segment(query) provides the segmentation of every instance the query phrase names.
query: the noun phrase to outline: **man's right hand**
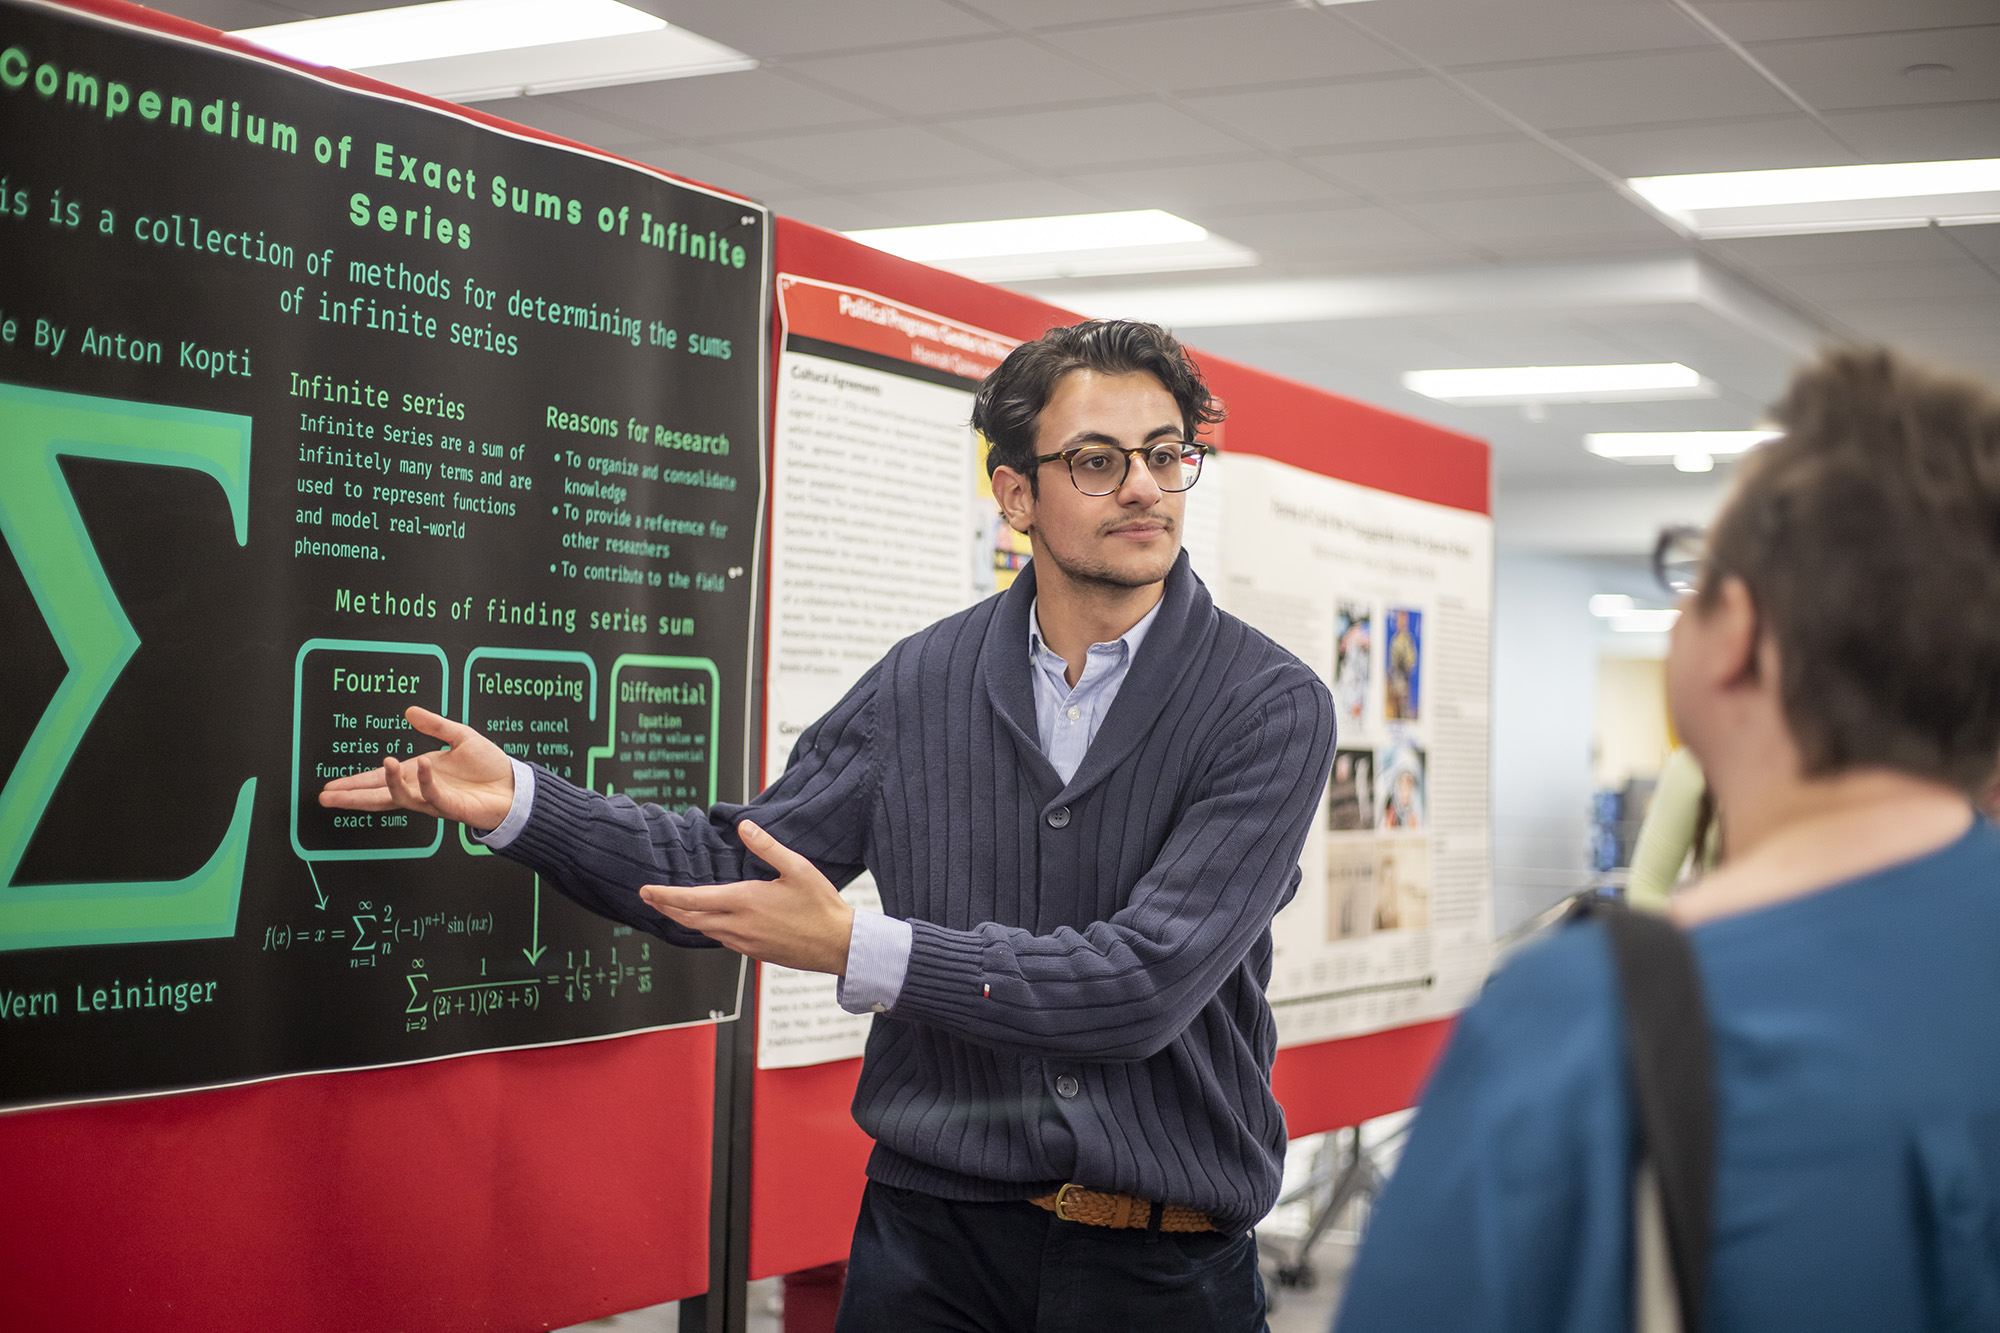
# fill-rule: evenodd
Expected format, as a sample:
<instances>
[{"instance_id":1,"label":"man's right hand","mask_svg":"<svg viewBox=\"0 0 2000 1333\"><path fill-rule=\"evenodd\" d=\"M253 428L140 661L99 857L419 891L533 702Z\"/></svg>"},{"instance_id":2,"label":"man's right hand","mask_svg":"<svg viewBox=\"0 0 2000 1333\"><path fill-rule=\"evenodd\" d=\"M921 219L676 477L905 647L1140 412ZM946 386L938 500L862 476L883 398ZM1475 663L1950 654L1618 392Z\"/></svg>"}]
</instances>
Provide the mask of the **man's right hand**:
<instances>
[{"instance_id":1,"label":"man's right hand","mask_svg":"<svg viewBox=\"0 0 2000 1333\"><path fill-rule=\"evenodd\" d=\"M328 808L381 811L399 807L461 822L479 829L491 829L504 822L515 796L512 763L504 751L471 728L413 705L404 712L413 729L444 742L450 749L420 754L401 761L385 755L380 768L328 781L319 796L320 804Z\"/></svg>"}]
</instances>

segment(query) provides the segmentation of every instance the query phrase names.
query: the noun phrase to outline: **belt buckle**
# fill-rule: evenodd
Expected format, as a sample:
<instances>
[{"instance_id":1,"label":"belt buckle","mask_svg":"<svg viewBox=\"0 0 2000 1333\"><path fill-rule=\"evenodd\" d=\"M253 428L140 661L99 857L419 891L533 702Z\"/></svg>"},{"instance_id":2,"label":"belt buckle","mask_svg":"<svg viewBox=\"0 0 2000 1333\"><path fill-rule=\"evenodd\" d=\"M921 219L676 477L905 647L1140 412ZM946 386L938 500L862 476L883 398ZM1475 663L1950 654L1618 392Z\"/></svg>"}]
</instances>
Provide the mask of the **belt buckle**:
<instances>
[{"instance_id":1,"label":"belt buckle","mask_svg":"<svg viewBox=\"0 0 2000 1333\"><path fill-rule=\"evenodd\" d=\"M1072 1190L1080 1188L1073 1181L1061 1186L1056 1195L1054 1211L1055 1215L1059 1220L1068 1221L1075 1221L1067 1213L1066 1208L1068 1195Z\"/></svg>"}]
</instances>

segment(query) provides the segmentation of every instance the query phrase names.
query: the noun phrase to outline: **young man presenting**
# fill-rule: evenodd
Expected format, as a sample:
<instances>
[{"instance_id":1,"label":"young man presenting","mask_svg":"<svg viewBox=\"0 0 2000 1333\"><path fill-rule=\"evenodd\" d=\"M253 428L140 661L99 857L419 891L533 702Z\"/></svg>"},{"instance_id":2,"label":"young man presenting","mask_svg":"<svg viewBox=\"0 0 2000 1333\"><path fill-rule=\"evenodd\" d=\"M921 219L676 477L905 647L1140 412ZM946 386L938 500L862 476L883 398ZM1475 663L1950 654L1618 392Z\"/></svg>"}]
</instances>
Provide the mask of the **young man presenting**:
<instances>
[{"instance_id":1,"label":"young man presenting","mask_svg":"<svg viewBox=\"0 0 2000 1333\"><path fill-rule=\"evenodd\" d=\"M1055 330L1017 349L983 385L974 408L1002 514L1032 541L1033 559L1011 589L902 641L798 741L785 774L748 804L677 813L588 792L511 759L470 729L413 708L411 721L453 748L328 784L322 803L361 810L401 806L473 824L493 849L536 869L589 909L687 945L718 943L761 960L838 975L850 1011L876 1011L853 1113L876 1142L840 1315L841 1329L1264 1328L1252 1224L1275 1202L1286 1138L1271 1090L1270 919L1298 884L1298 856L1319 805L1336 737L1331 696L1308 667L1214 605L1179 549L1186 490L1199 476L1198 426L1217 418L1203 381L1178 342L1151 325L1109 320ZM877 878L886 914L856 917L834 888L866 868Z\"/></svg>"}]
</instances>

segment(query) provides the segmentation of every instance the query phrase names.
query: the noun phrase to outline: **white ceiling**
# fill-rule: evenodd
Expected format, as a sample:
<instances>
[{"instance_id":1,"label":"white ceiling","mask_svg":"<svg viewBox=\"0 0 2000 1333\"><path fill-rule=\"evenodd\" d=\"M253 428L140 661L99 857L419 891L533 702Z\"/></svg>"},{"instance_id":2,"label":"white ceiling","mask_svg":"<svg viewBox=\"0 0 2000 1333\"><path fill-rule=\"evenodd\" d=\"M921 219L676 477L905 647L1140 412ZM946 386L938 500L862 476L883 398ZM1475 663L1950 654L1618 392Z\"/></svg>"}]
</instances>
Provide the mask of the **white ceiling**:
<instances>
[{"instance_id":1,"label":"white ceiling","mask_svg":"<svg viewBox=\"0 0 2000 1333\"><path fill-rule=\"evenodd\" d=\"M838 229L1144 207L1172 210L1260 253L1262 266L1217 274L1039 285L1094 312L1152 303L1198 346L1493 440L1503 542L1556 549L1637 549L1651 534L1603 522L1604 514L1701 508L1722 481L1596 459L1581 450L1585 430L1747 428L1782 383L1785 366L1814 340L1878 338L2000 380L2000 226L1693 242L1621 188L1627 175L2000 156L2000 0L1385 0L1328 7L1298 0L636 0L629 2L760 59L756 71L481 104L487 110L757 196L789 215ZM1539 423L1512 407L1449 408L1401 389L1400 371L1451 366L1683 360L1720 385L1716 400L1549 408ZM323 0L169 0L158 7L226 29L384 6ZM1261 284L1266 321L1244 324L1161 288ZM1903 72L1919 64L1951 67L1943 77Z\"/></svg>"}]
</instances>

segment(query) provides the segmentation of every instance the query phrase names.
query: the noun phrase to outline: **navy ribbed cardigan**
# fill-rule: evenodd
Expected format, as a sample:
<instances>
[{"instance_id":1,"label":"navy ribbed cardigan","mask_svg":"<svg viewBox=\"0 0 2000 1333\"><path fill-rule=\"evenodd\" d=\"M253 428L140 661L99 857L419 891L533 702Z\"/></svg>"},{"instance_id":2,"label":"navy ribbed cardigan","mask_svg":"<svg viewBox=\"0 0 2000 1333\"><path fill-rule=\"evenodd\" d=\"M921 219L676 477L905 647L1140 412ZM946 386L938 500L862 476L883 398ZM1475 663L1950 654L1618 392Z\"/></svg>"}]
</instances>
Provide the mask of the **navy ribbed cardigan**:
<instances>
[{"instance_id":1,"label":"navy ribbed cardigan","mask_svg":"<svg viewBox=\"0 0 2000 1333\"><path fill-rule=\"evenodd\" d=\"M1182 555L1168 577L1161 611L1081 766L1065 785L1040 751L1027 647L1033 564L1007 590L902 641L799 740L783 777L749 803L676 813L582 790L538 769L531 818L505 854L535 868L588 909L684 944L707 942L642 904L641 884L726 882L774 873L743 850L733 826L745 813L840 883L871 869L887 912L913 924L911 965L893 1011L874 1018L853 1112L876 1143L867 1171L882 1183L967 1201L1030 1198L1068 1181L1204 1209L1229 1231L1251 1226L1276 1201L1286 1135L1269 1083L1276 1031L1264 992L1273 960L1269 921L1299 883L1298 857L1318 810L1336 738L1332 698L1309 667L1214 604Z\"/></svg>"}]
</instances>

